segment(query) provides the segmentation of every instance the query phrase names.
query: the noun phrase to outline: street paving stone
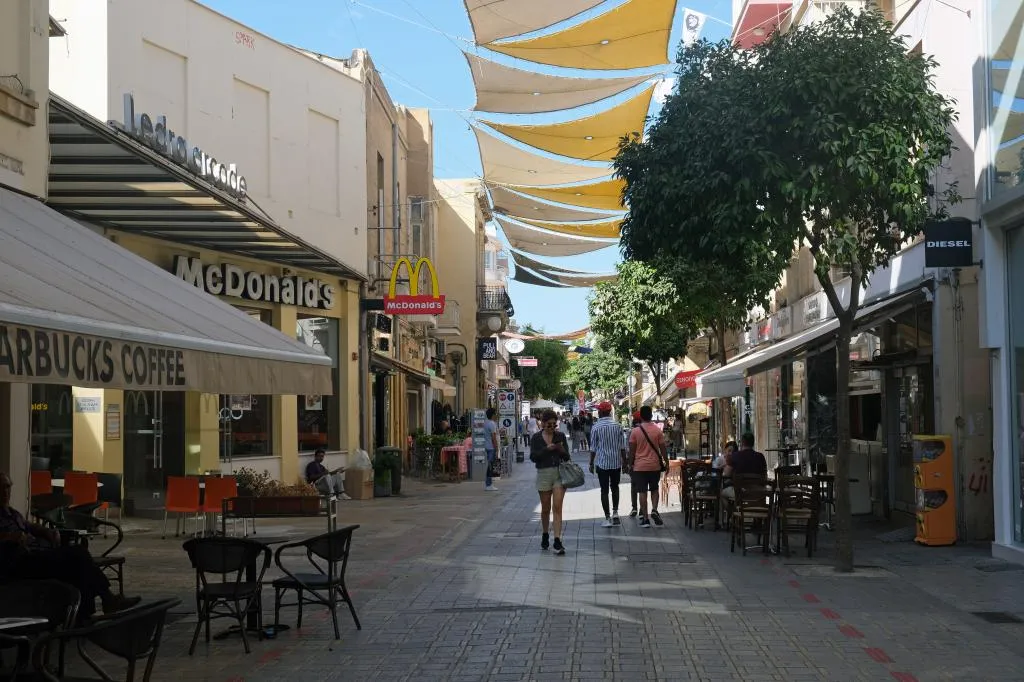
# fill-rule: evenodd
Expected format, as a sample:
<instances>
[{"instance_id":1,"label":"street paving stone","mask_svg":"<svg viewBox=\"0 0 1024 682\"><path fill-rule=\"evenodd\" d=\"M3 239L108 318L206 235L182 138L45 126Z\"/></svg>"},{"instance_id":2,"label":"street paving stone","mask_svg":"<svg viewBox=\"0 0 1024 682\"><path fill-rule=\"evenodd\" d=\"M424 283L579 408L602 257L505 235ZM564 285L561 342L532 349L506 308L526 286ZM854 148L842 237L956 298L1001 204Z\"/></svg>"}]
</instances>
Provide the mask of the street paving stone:
<instances>
[{"instance_id":1,"label":"street paving stone","mask_svg":"<svg viewBox=\"0 0 1024 682\"><path fill-rule=\"evenodd\" d=\"M175 595L183 600L167 626L153 680L208 680L212 682L333 680L498 681L588 680L829 681L1024 680L1024 624L991 624L972 613L991 610L1024 617L1023 573L1001 565L981 547L923 548L907 543L882 543L862 531L858 536L858 564L874 567L850 577L828 571L831 534L821 533L821 548L812 560L796 550L790 558L730 552L727 534L685 529L674 488L662 528L641 529L625 515L621 527L603 529L596 479L566 495L565 557L539 550L539 507L530 463L519 463L495 492L483 492L482 483L403 482L403 496L344 503L341 522L358 524L347 578L363 628L357 631L344 607L338 612L342 638L335 642L327 610L307 607L303 626L253 644L248 656L237 638L199 644L194 657L186 655L194 624L193 576L177 539L160 539L158 523L126 519L127 591L153 598ZM284 519L258 527L258 534L305 536L321 531L322 521ZM272 599L265 599L265 622L272 622ZM281 622L294 624L294 609L285 609ZM622 486L623 511L628 513L628 493Z\"/></svg>"}]
</instances>

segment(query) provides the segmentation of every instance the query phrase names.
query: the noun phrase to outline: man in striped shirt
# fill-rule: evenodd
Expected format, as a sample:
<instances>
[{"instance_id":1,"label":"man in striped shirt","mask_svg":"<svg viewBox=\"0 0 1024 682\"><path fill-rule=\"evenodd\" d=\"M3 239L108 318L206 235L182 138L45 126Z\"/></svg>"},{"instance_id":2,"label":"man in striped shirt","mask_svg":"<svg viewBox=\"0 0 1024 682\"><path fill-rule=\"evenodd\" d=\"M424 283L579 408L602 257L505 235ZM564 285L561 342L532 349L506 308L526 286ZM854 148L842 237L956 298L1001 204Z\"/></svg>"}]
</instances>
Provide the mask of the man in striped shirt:
<instances>
[{"instance_id":1,"label":"man in striped shirt","mask_svg":"<svg viewBox=\"0 0 1024 682\"><path fill-rule=\"evenodd\" d=\"M598 475L601 488L601 501L605 517L602 527L610 527L621 524L618 515L620 475L625 459L625 444L622 429L611 417L612 406L607 400L597 406L599 418L592 428L590 443L591 448L590 471ZM609 488L611 492L611 508L609 504Z\"/></svg>"}]
</instances>

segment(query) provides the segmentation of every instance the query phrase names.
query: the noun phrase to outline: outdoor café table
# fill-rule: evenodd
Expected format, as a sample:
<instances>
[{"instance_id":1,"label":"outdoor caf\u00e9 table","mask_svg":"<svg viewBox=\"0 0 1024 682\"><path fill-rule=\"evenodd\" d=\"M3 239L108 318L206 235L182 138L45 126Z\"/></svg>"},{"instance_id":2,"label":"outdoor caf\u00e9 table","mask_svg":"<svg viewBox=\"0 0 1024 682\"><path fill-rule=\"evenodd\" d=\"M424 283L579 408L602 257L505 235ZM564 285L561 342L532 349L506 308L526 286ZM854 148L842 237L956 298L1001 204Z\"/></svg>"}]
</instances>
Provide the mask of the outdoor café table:
<instances>
[{"instance_id":1,"label":"outdoor caf\u00e9 table","mask_svg":"<svg viewBox=\"0 0 1024 682\"><path fill-rule=\"evenodd\" d=\"M255 633L262 639L270 628L266 626L262 631L259 627L259 611L262 607L262 599L254 600L247 614L246 623L247 631ZM258 537L254 535L245 538L267 546L286 543L294 538L284 536L262 536ZM258 563L259 557L255 555L245 568L245 582L255 582L259 572ZM215 635L214 639L220 640L240 632L239 626L233 625L225 631ZM274 624L272 627L274 632L288 630L290 626L283 624Z\"/></svg>"},{"instance_id":2,"label":"outdoor caf\u00e9 table","mask_svg":"<svg viewBox=\"0 0 1024 682\"><path fill-rule=\"evenodd\" d=\"M55 478L51 480L51 486L55 488L63 488L65 485L65 479L61 478ZM104 484L98 480L97 485L98 488L103 487Z\"/></svg>"},{"instance_id":3,"label":"outdoor caf\u00e9 table","mask_svg":"<svg viewBox=\"0 0 1024 682\"><path fill-rule=\"evenodd\" d=\"M0 617L0 631L5 631L26 628L33 626L46 624L49 622L47 618L27 617Z\"/></svg>"},{"instance_id":4,"label":"outdoor caf\u00e9 table","mask_svg":"<svg viewBox=\"0 0 1024 682\"><path fill-rule=\"evenodd\" d=\"M443 469L448 475L451 480L461 481L462 475L467 473L468 466L467 461L467 449L463 446L447 446L442 448L441 453L442 465Z\"/></svg>"},{"instance_id":5,"label":"outdoor caf\u00e9 table","mask_svg":"<svg viewBox=\"0 0 1024 682\"><path fill-rule=\"evenodd\" d=\"M819 482L822 505L826 512L826 521L819 525L830 531L832 530L832 519L834 503L834 491L835 475L828 473L815 473L814 478ZM852 478L848 478L849 483L858 483L860 479Z\"/></svg>"}]
</instances>

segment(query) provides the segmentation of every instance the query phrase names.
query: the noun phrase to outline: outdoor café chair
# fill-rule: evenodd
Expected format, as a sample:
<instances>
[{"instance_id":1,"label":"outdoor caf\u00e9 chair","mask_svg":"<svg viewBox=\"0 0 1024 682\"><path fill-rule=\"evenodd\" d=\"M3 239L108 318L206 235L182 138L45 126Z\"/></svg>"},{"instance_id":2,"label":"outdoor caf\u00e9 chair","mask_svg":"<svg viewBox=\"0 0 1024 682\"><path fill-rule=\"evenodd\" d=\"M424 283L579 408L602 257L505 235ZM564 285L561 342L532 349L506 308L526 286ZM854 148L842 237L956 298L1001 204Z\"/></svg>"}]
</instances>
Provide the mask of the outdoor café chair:
<instances>
[{"instance_id":1,"label":"outdoor caf\u00e9 chair","mask_svg":"<svg viewBox=\"0 0 1024 682\"><path fill-rule=\"evenodd\" d=\"M124 596L124 568L126 561L126 557L122 555L117 555L113 553L123 541L123 532L118 524L88 515L69 510L64 514L62 530L78 530L94 535L103 530L106 537L106 529L113 529L116 535L116 541L98 556L93 556L94 563L105 573L112 582L116 582L120 595Z\"/></svg>"},{"instance_id":2,"label":"outdoor caf\u00e9 chair","mask_svg":"<svg viewBox=\"0 0 1024 682\"><path fill-rule=\"evenodd\" d=\"M351 525L295 543L285 544L277 549L274 562L285 575L272 582L275 592L275 623L279 622L280 607L298 605L297 627L301 629L304 604L318 604L327 607L331 613L335 638L341 639L336 612L339 601L347 604L357 629L362 629L352 601L345 584L345 574L354 530L360 525ZM308 561L317 572L296 572L286 567L282 561L282 553L293 548L304 548ZM282 604L282 597L289 590L297 591L297 602Z\"/></svg>"},{"instance_id":3,"label":"outdoor caf\u00e9 chair","mask_svg":"<svg viewBox=\"0 0 1024 682\"><path fill-rule=\"evenodd\" d=\"M187 533L187 515L194 515L194 529L198 532L199 516L201 510L200 501L200 482L198 478L189 476L168 476L165 499L164 520L162 538L166 537L167 522L169 513L175 513L179 514L176 524L175 536L179 535L179 525L183 526L182 530Z\"/></svg>"},{"instance_id":4,"label":"outdoor caf\u00e9 chair","mask_svg":"<svg viewBox=\"0 0 1024 682\"><path fill-rule=\"evenodd\" d=\"M180 600L171 598L139 606L112 614L97 617L82 627L55 632L43 637L33 656L33 665L40 678L49 682L85 682L96 677L69 677L49 669L44 658L40 654L42 649L56 643L63 645L71 641L76 641L80 658L103 680L115 680L88 651L90 645L127 663L126 682L135 682L137 669L140 662L145 664L139 682L150 682L167 615L170 609L180 604Z\"/></svg>"},{"instance_id":5,"label":"outdoor caf\u00e9 chair","mask_svg":"<svg viewBox=\"0 0 1024 682\"><path fill-rule=\"evenodd\" d=\"M732 515L732 530L730 536L730 551L734 552L738 540L745 556L747 551L746 538L748 531L753 532L759 538L763 551L767 553L769 542L770 523L771 519L770 489L761 484L752 484L734 479L735 497Z\"/></svg>"},{"instance_id":6,"label":"outdoor caf\u00e9 chair","mask_svg":"<svg viewBox=\"0 0 1024 682\"><path fill-rule=\"evenodd\" d=\"M229 618L237 621L246 654L251 652L246 631L246 616L251 608L258 609L258 629L262 631L262 610L259 606L263 577L271 561L271 549L264 544L250 539L215 536L189 539L183 545L196 572L195 594L197 607L197 622L188 655L193 655L198 641L200 630L205 625L205 641L210 642L210 623L212 619ZM246 568L257 563L261 555L263 560L254 580L246 580ZM210 581L207 575L221 575L221 582Z\"/></svg>"},{"instance_id":7,"label":"outdoor caf\u00e9 chair","mask_svg":"<svg viewBox=\"0 0 1024 682\"><path fill-rule=\"evenodd\" d=\"M43 579L32 579L7 582L0 584L0 618L38 618L45 619L45 623L34 627L27 633L22 632L6 633L25 636L31 643L42 633L62 631L72 627L76 620L80 603L80 593L76 588L66 583L55 580ZM64 647L62 643L58 648L58 671L62 671L64 666ZM20 646L17 641L7 643L0 641L0 652L8 644ZM48 658L49 650L48 645L43 652Z\"/></svg>"}]
</instances>

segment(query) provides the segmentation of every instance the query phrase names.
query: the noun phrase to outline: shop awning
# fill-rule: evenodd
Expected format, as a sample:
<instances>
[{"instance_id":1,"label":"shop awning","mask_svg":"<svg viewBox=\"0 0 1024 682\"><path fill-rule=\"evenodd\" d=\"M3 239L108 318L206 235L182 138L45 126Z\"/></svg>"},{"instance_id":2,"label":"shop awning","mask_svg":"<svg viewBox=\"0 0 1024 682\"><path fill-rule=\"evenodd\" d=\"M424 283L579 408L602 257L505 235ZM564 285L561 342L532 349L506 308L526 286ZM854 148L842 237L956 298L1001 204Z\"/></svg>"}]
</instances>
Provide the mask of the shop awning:
<instances>
[{"instance_id":1,"label":"shop awning","mask_svg":"<svg viewBox=\"0 0 1024 682\"><path fill-rule=\"evenodd\" d=\"M745 391L745 380L747 376L769 370L791 360L810 349L830 342L839 325L838 320L833 318L763 348L755 349L738 357L722 367L705 372L697 376L697 396L703 398L721 398L743 396ZM880 315L893 315L913 305L920 297L920 290L916 289L863 307L857 313L855 331L878 325Z\"/></svg>"},{"instance_id":2,"label":"shop awning","mask_svg":"<svg viewBox=\"0 0 1024 682\"><path fill-rule=\"evenodd\" d=\"M430 384L430 375L425 372L400 361L377 352L370 352L370 361L371 369L375 368L381 370L388 372L400 373L426 384Z\"/></svg>"},{"instance_id":3,"label":"shop awning","mask_svg":"<svg viewBox=\"0 0 1024 682\"><path fill-rule=\"evenodd\" d=\"M365 275L291 234L255 206L235 198L107 124L51 93L49 105L50 166L47 204L66 214L87 223L132 233L337 276L365 280Z\"/></svg>"},{"instance_id":4,"label":"shop awning","mask_svg":"<svg viewBox=\"0 0 1024 682\"><path fill-rule=\"evenodd\" d=\"M143 390L191 390L209 393L268 394L332 394L331 361L327 356L253 318L111 242L103 236L31 198L0 187L0 381Z\"/></svg>"},{"instance_id":5,"label":"shop awning","mask_svg":"<svg viewBox=\"0 0 1024 682\"><path fill-rule=\"evenodd\" d=\"M457 394L457 390L455 386L445 381L441 378L434 376L430 376L430 387L441 392L443 396L454 396Z\"/></svg>"}]
</instances>

